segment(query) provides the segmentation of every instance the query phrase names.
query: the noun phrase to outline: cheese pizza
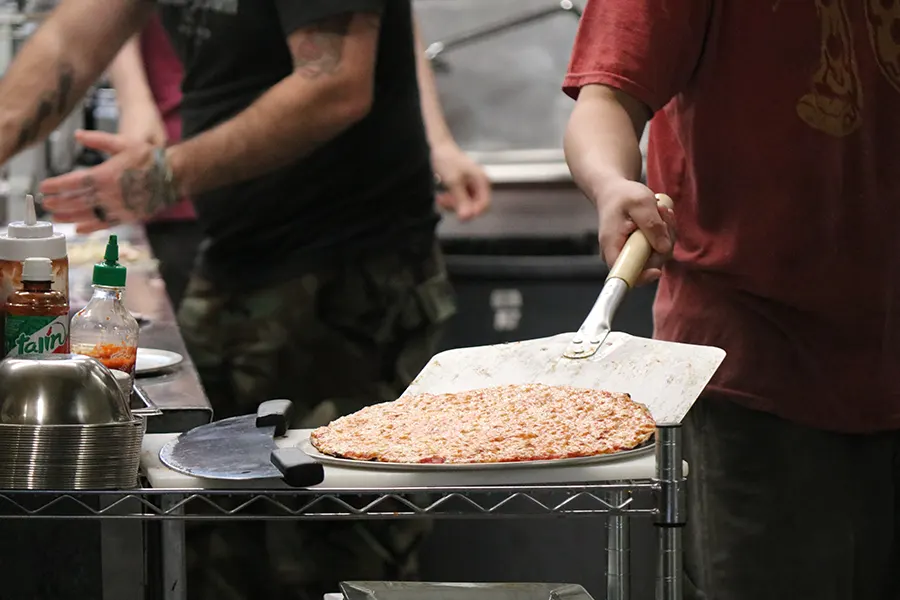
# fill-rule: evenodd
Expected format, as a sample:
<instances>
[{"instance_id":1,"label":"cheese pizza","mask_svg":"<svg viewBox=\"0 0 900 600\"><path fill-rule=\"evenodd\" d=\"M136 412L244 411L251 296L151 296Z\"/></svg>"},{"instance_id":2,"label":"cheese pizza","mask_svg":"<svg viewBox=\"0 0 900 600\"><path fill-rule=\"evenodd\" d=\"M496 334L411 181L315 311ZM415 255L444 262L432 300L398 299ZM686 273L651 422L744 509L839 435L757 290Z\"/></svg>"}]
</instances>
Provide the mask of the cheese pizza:
<instances>
[{"instance_id":1,"label":"cheese pizza","mask_svg":"<svg viewBox=\"0 0 900 600\"><path fill-rule=\"evenodd\" d=\"M349 459L410 464L434 463L469 464L550 460L605 455L635 448L650 438L655 430L655 422L646 406L633 401L628 394L561 386L523 384L477 389L457 393L407 395L395 401L370 406L313 431L310 436L311 444L322 454Z\"/></svg>"}]
</instances>

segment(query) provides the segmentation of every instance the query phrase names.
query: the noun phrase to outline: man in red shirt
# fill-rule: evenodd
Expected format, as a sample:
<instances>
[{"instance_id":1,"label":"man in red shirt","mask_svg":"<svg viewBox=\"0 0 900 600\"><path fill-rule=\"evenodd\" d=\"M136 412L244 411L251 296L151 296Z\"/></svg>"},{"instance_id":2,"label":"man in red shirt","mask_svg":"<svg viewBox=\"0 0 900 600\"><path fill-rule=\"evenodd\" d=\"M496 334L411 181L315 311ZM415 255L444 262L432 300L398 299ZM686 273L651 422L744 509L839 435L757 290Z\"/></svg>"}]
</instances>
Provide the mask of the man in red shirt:
<instances>
[{"instance_id":1,"label":"man in red shirt","mask_svg":"<svg viewBox=\"0 0 900 600\"><path fill-rule=\"evenodd\" d=\"M661 277L654 315L657 338L723 347L729 354L705 394L688 416L685 430L690 465L687 573L704 597L713 600L900 599L900 377L893 373L900 363L900 169L900 37L894 3L846 0L681 0L590 0L584 12L564 88L577 101L566 140L567 159L578 184L597 206L603 259L614 262L628 234L640 227L658 253L643 279ZM641 172L640 135L651 116L647 187L637 182ZM657 208L652 192L665 192L675 199L675 214Z\"/></svg>"}]
</instances>

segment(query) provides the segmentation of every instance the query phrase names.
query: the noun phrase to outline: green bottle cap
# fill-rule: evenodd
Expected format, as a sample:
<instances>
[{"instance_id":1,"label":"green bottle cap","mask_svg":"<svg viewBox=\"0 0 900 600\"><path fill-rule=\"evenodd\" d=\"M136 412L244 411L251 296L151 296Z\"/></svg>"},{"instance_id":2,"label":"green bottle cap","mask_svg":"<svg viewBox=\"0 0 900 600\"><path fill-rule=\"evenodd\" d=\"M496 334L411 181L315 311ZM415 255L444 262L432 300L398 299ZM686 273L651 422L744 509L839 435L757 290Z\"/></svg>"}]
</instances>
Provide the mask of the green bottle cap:
<instances>
[{"instance_id":1,"label":"green bottle cap","mask_svg":"<svg viewBox=\"0 0 900 600\"><path fill-rule=\"evenodd\" d=\"M119 255L118 250L117 236L113 233L109 238L105 253L103 262L95 264L93 271L93 284L108 287L124 287L126 282L126 275L127 269L118 262Z\"/></svg>"}]
</instances>

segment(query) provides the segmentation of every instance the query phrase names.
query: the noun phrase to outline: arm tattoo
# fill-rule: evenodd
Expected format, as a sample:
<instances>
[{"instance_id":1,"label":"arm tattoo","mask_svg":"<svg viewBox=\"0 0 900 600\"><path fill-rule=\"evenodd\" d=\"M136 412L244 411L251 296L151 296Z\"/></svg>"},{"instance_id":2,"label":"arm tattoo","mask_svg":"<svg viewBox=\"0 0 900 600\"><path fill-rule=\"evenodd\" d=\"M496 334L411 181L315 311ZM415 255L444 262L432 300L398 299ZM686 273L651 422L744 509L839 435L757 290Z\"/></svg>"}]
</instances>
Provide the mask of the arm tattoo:
<instances>
[{"instance_id":1,"label":"arm tattoo","mask_svg":"<svg viewBox=\"0 0 900 600\"><path fill-rule=\"evenodd\" d=\"M18 146L19 150L37 140L47 119L55 113L62 116L69 110L74 83L74 69L64 62L59 68L56 89L44 93L41 97L33 117L23 123L18 140Z\"/></svg>"},{"instance_id":2,"label":"arm tattoo","mask_svg":"<svg viewBox=\"0 0 900 600\"><path fill-rule=\"evenodd\" d=\"M22 149L37 140L39 133L44 122L53 112L55 101L55 92L47 92L42 95L37 108L33 117L24 122L19 134L18 143L18 149Z\"/></svg>"},{"instance_id":3,"label":"arm tattoo","mask_svg":"<svg viewBox=\"0 0 900 600\"><path fill-rule=\"evenodd\" d=\"M165 163L155 160L152 166L143 169L139 168L126 169L120 176L119 183L123 203L127 209L143 217L153 216L161 209L175 204L179 199L173 187L173 183L167 176Z\"/></svg>"},{"instance_id":4,"label":"arm tattoo","mask_svg":"<svg viewBox=\"0 0 900 600\"><path fill-rule=\"evenodd\" d=\"M74 70L70 65L62 64L59 70L57 106L56 109L58 115L65 115L68 111L75 80Z\"/></svg>"},{"instance_id":5,"label":"arm tattoo","mask_svg":"<svg viewBox=\"0 0 900 600\"><path fill-rule=\"evenodd\" d=\"M333 74L340 66L343 55L344 42L355 14L345 14L323 20L305 29L298 31L290 37L289 44L294 60L295 70L302 76L309 79L315 79L323 75Z\"/></svg>"},{"instance_id":6,"label":"arm tattoo","mask_svg":"<svg viewBox=\"0 0 900 600\"><path fill-rule=\"evenodd\" d=\"M120 177L120 186L123 202L128 209L142 215L149 213L148 206L150 204L153 193L152 184L146 171L139 169L126 169Z\"/></svg>"}]
</instances>

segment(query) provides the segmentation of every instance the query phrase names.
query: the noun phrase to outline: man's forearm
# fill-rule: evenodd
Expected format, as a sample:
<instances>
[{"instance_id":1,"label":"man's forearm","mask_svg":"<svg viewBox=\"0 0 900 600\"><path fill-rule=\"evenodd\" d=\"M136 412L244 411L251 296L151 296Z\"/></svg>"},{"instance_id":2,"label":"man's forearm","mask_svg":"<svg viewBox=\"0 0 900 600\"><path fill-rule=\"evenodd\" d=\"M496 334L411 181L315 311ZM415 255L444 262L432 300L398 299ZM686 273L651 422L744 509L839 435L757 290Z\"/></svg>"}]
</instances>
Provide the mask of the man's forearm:
<instances>
[{"instance_id":1,"label":"man's forearm","mask_svg":"<svg viewBox=\"0 0 900 600\"><path fill-rule=\"evenodd\" d=\"M433 147L442 143L453 141L452 134L446 122L440 101L433 70L425 52L425 48L417 21L414 21L415 45L418 84L419 88L421 108L429 144Z\"/></svg>"},{"instance_id":2,"label":"man's forearm","mask_svg":"<svg viewBox=\"0 0 900 600\"><path fill-rule=\"evenodd\" d=\"M0 163L4 163L20 151L49 134L66 116L93 80L88 66L74 62L65 56L61 41L50 35L50 28L46 25L27 43L0 82Z\"/></svg>"},{"instance_id":3,"label":"man's forearm","mask_svg":"<svg viewBox=\"0 0 900 600\"><path fill-rule=\"evenodd\" d=\"M167 158L180 194L194 195L224 186L254 178L291 163L307 155L365 116L369 110L371 99L338 87L312 87L298 80L296 72L272 88L252 105L232 119L202 134L168 149Z\"/></svg>"},{"instance_id":4,"label":"man's forearm","mask_svg":"<svg viewBox=\"0 0 900 600\"><path fill-rule=\"evenodd\" d=\"M64 0L25 45L0 81L0 163L4 163L24 148L45 137L57 127L100 74L130 33L138 28L149 8L141 0L123 0L111 4L106 0Z\"/></svg>"},{"instance_id":5,"label":"man's forearm","mask_svg":"<svg viewBox=\"0 0 900 600\"><path fill-rule=\"evenodd\" d=\"M593 202L601 195L605 182L614 179L624 179L638 180L641 174L642 158L639 142L649 114L646 108L617 91L599 86L590 86L583 90L570 119L564 142L566 159L576 183Z\"/></svg>"}]
</instances>

